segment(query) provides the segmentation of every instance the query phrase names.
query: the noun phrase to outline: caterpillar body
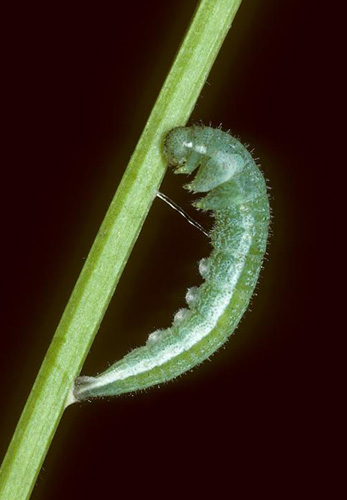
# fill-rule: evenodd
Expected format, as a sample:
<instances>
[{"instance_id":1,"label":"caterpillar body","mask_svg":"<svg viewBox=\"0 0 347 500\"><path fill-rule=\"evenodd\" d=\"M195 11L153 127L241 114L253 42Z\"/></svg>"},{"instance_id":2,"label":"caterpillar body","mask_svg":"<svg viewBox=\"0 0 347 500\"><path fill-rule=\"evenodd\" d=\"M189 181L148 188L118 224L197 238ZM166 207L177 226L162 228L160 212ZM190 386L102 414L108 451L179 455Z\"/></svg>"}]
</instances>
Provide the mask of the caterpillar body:
<instances>
[{"instance_id":1,"label":"caterpillar body","mask_svg":"<svg viewBox=\"0 0 347 500\"><path fill-rule=\"evenodd\" d=\"M209 234L213 249L209 257L200 261L199 270L204 281L201 286L188 289L186 296L187 308L179 310L175 316L171 327L156 331L149 335L146 345L135 349L96 377L78 377L73 390L74 400L82 401L94 397L117 395L142 389L168 381L199 364L219 348L234 331L247 308L257 282L267 242L270 211L266 183L252 156L242 144L228 133L221 130L203 126L176 127L168 133L165 140L164 151L168 161L178 174L190 174L199 167L197 176L185 187L194 193L207 193L204 197L193 203L196 208L213 212L216 224Z\"/></svg>"}]
</instances>

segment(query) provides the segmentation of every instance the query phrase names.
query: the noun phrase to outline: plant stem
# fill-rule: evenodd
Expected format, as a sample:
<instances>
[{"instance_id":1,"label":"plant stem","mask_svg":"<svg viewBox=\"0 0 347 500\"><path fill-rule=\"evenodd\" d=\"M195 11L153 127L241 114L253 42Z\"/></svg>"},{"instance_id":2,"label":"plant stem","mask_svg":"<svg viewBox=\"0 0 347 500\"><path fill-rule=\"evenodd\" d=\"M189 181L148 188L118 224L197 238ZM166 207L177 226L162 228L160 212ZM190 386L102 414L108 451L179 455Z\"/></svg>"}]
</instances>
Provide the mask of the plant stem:
<instances>
[{"instance_id":1,"label":"plant stem","mask_svg":"<svg viewBox=\"0 0 347 500\"><path fill-rule=\"evenodd\" d=\"M201 0L175 60L158 98L89 254L42 365L15 432L0 472L0 496L2 500L23 500L28 499L62 414L67 396L75 378L79 373L149 209L155 197L166 168L162 152L163 137L172 127L186 124L239 6L241 0Z\"/></svg>"}]
</instances>

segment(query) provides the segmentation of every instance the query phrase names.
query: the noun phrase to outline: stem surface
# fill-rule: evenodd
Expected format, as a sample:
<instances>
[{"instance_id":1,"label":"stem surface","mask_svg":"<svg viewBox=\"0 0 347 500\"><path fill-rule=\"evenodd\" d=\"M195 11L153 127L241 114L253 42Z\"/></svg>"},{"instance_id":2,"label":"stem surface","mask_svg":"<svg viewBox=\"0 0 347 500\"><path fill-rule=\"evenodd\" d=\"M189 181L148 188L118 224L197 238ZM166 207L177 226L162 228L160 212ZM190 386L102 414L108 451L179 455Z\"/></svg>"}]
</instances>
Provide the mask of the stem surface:
<instances>
[{"instance_id":1,"label":"stem surface","mask_svg":"<svg viewBox=\"0 0 347 500\"><path fill-rule=\"evenodd\" d=\"M242 0L201 0L170 71L102 224L53 338L20 419L0 471L0 500L24 500L28 499L63 412L66 399L74 380L80 371L137 237L165 173L166 165L162 153L163 139L167 132L174 127L186 124L239 6Z\"/></svg>"}]
</instances>

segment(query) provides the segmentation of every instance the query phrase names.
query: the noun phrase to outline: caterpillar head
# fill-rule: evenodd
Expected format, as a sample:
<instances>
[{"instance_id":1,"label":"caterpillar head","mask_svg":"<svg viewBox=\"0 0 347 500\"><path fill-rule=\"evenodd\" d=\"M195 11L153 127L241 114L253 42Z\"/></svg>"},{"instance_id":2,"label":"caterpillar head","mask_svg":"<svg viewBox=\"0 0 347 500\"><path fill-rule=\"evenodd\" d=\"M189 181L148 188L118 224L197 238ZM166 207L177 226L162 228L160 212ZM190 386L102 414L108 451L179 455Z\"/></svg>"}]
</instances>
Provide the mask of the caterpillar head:
<instances>
[{"instance_id":1,"label":"caterpillar head","mask_svg":"<svg viewBox=\"0 0 347 500\"><path fill-rule=\"evenodd\" d=\"M175 173L184 174L191 174L195 169L200 168L194 180L184 186L187 189L195 193L202 192L207 192L226 182L243 169L245 165L245 160L238 149L235 143L240 144L227 133L210 127L198 126L191 127L179 127L175 128L168 133L165 142L165 153L170 165L175 167Z\"/></svg>"},{"instance_id":2,"label":"caterpillar head","mask_svg":"<svg viewBox=\"0 0 347 500\"><path fill-rule=\"evenodd\" d=\"M176 127L169 132L166 137L164 145L164 152L170 166L176 167L175 173L189 173L196 168L196 164L193 169L188 171L185 167L188 159L192 151L193 143L191 133L191 128L187 127Z\"/></svg>"}]
</instances>

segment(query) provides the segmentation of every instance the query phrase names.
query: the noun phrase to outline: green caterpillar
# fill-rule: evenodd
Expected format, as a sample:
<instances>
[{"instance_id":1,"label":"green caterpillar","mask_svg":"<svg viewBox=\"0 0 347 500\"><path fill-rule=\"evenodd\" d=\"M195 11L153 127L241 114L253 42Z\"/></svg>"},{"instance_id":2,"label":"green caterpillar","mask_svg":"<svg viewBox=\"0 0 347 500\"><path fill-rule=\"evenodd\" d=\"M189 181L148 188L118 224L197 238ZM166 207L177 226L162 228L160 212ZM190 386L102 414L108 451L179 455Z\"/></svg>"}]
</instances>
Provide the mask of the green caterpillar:
<instances>
[{"instance_id":1,"label":"green caterpillar","mask_svg":"<svg viewBox=\"0 0 347 500\"><path fill-rule=\"evenodd\" d=\"M132 351L104 372L95 377L78 377L73 390L74 400L80 401L95 397L117 395L142 389L168 381L187 371L207 358L219 348L234 331L247 308L257 282L267 242L270 211L266 182L251 155L239 141L227 133L209 126L177 127L169 132L165 140L164 151L170 165L175 168L175 173L190 174L199 167L196 178L184 187L195 193L208 193L194 204L196 208L213 212L216 224L209 234L213 249L210 257L200 260L199 271L204 280L201 286L188 289L186 296L188 308L179 310L174 318L172 326L164 330L158 330L149 335L146 345Z\"/></svg>"}]
</instances>

